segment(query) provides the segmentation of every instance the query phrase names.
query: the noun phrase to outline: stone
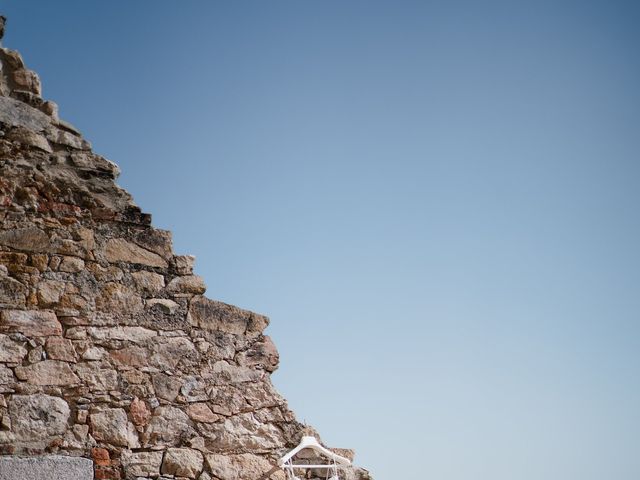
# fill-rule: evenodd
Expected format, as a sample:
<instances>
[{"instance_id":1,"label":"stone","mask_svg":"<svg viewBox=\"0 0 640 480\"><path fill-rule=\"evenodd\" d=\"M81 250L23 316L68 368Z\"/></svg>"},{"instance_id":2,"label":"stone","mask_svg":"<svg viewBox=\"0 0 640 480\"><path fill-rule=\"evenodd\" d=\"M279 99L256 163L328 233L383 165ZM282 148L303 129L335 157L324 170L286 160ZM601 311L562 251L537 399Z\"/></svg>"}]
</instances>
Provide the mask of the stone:
<instances>
[{"instance_id":1,"label":"stone","mask_svg":"<svg viewBox=\"0 0 640 480\"><path fill-rule=\"evenodd\" d=\"M266 478L277 480L285 480L285 473L275 464L263 457L248 453L235 455L223 454L206 454L206 460L207 466L215 478L221 480L257 479Z\"/></svg>"},{"instance_id":2,"label":"stone","mask_svg":"<svg viewBox=\"0 0 640 480\"><path fill-rule=\"evenodd\" d=\"M64 256L62 261L59 267L58 266L59 271L70 273L77 273L82 271L85 267L85 262L81 259L76 257L70 256Z\"/></svg>"},{"instance_id":3,"label":"stone","mask_svg":"<svg viewBox=\"0 0 640 480\"><path fill-rule=\"evenodd\" d=\"M181 441L185 441L193 437L197 434L190 419L183 411L175 407L169 406L161 406L156 408L144 434L145 445L168 446L172 446Z\"/></svg>"},{"instance_id":4,"label":"stone","mask_svg":"<svg viewBox=\"0 0 640 480\"><path fill-rule=\"evenodd\" d=\"M13 363L21 363L27 354L27 350L22 345L22 344L14 341L8 336L0 333L0 362Z\"/></svg>"},{"instance_id":5,"label":"stone","mask_svg":"<svg viewBox=\"0 0 640 480\"><path fill-rule=\"evenodd\" d=\"M155 477L159 476L164 453L160 452L133 452L130 450L123 450L121 457L121 462L124 468L127 478L136 477Z\"/></svg>"},{"instance_id":6,"label":"stone","mask_svg":"<svg viewBox=\"0 0 640 480\"><path fill-rule=\"evenodd\" d=\"M206 286L202 277L197 275L188 275L186 276L179 276L170 281L166 288L168 292L176 294L189 294L198 295L203 294L206 290Z\"/></svg>"},{"instance_id":7,"label":"stone","mask_svg":"<svg viewBox=\"0 0 640 480\"><path fill-rule=\"evenodd\" d=\"M109 466L111 463L110 454L108 450L103 448L99 448L95 447L97 448L92 448L91 453L94 463L98 466Z\"/></svg>"},{"instance_id":8,"label":"stone","mask_svg":"<svg viewBox=\"0 0 640 480\"><path fill-rule=\"evenodd\" d=\"M20 366L15 368L15 373L19 380L35 385L63 385L67 386L80 384L80 380L72 371L68 363L54 360L46 360L24 367Z\"/></svg>"},{"instance_id":9,"label":"stone","mask_svg":"<svg viewBox=\"0 0 640 480\"><path fill-rule=\"evenodd\" d=\"M54 360L58 360L68 362L76 362L76 353L72 341L61 337L48 337L46 343L46 348L47 358Z\"/></svg>"},{"instance_id":10,"label":"stone","mask_svg":"<svg viewBox=\"0 0 640 480\"><path fill-rule=\"evenodd\" d=\"M157 336L157 332L143 327L136 327L119 326L115 327L89 327L87 333L94 339L98 341L105 340L121 340L136 343L141 343L146 342Z\"/></svg>"},{"instance_id":11,"label":"stone","mask_svg":"<svg viewBox=\"0 0 640 480\"><path fill-rule=\"evenodd\" d=\"M132 421L136 426L146 426L151 418L151 412L144 401L136 397L131 403L129 410L129 414Z\"/></svg>"},{"instance_id":12,"label":"stone","mask_svg":"<svg viewBox=\"0 0 640 480\"><path fill-rule=\"evenodd\" d=\"M269 336L264 336L259 340L252 344L250 348L238 354L237 359L238 364L242 366L257 367L272 372L277 369L279 362L279 355L274 343Z\"/></svg>"},{"instance_id":13,"label":"stone","mask_svg":"<svg viewBox=\"0 0 640 480\"><path fill-rule=\"evenodd\" d=\"M43 152L50 153L54 153L46 137L30 130L29 130L18 127L5 136L9 140L42 150Z\"/></svg>"},{"instance_id":14,"label":"stone","mask_svg":"<svg viewBox=\"0 0 640 480\"><path fill-rule=\"evenodd\" d=\"M0 456L0 480L93 480L94 476L93 465L92 461L86 458L56 455L47 455L34 457L24 458L8 456Z\"/></svg>"},{"instance_id":15,"label":"stone","mask_svg":"<svg viewBox=\"0 0 640 480\"><path fill-rule=\"evenodd\" d=\"M34 71L26 69L16 69L13 73L13 80L15 84L19 90L25 90L33 93L39 96L41 95L41 85L40 80L38 76Z\"/></svg>"},{"instance_id":16,"label":"stone","mask_svg":"<svg viewBox=\"0 0 640 480\"><path fill-rule=\"evenodd\" d=\"M65 290L65 282L54 280L44 280L39 283L37 292L38 304L42 307L51 307L59 302Z\"/></svg>"},{"instance_id":17,"label":"stone","mask_svg":"<svg viewBox=\"0 0 640 480\"><path fill-rule=\"evenodd\" d=\"M4 96L0 96L0 122L4 123L11 126L19 126L37 132L41 132L47 129L51 122L50 118L45 114L34 108L24 103L9 97Z\"/></svg>"},{"instance_id":18,"label":"stone","mask_svg":"<svg viewBox=\"0 0 640 480\"><path fill-rule=\"evenodd\" d=\"M83 385L87 386L93 392L104 392L118 389L118 375L115 370L107 367L103 369L100 364L96 362L89 362L87 363L80 363L75 366L75 372L81 380Z\"/></svg>"},{"instance_id":19,"label":"stone","mask_svg":"<svg viewBox=\"0 0 640 480\"><path fill-rule=\"evenodd\" d=\"M8 308L23 307L25 304L28 291L27 287L20 282L10 277L0 274L0 307Z\"/></svg>"},{"instance_id":20,"label":"stone","mask_svg":"<svg viewBox=\"0 0 640 480\"><path fill-rule=\"evenodd\" d=\"M13 372L10 368L0 365L0 392L11 392L13 386L15 382L15 378L14 377Z\"/></svg>"},{"instance_id":21,"label":"stone","mask_svg":"<svg viewBox=\"0 0 640 480\"><path fill-rule=\"evenodd\" d=\"M164 276L153 272L143 271L138 271L131 274L132 277L137 290L146 295L154 295L161 291L165 286Z\"/></svg>"},{"instance_id":22,"label":"stone","mask_svg":"<svg viewBox=\"0 0 640 480\"><path fill-rule=\"evenodd\" d=\"M115 408L92 414L88 417L91 425L91 432L96 440L111 444L115 446L121 446L131 448L140 448L139 440L134 425L128 421L126 413L123 408Z\"/></svg>"},{"instance_id":23,"label":"stone","mask_svg":"<svg viewBox=\"0 0 640 480\"><path fill-rule=\"evenodd\" d=\"M122 262L144 265L152 267L167 268L168 266L167 262L159 255L143 248L133 243L121 238L113 238L108 241L105 247L104 254L106 259L111 263Z\"/></svg>"},{"instance_id":24,"label":"stone","mask_svg":"<svg viewBox=\"0 0 640 480\"><path fill-rule=\"evenodd\" d=\"M187 408L187 414L193 421L201 423L213 423L219 420L222 417L214 413L206 403L192 403Z\"/></svg>"},{"instance_id":25,"label":"stone","mask_svg":"<svg viewBox=\"0 0 640 480\"><path fill-rule=\"evenodd\" d=\"M57 129L48 136L50 142L66 146L78 150L90 150L91 146L89 142L82 138L74 134L61 129Z\"/></svg>"},{"instance_id":26,"label":"stone","mask_svg":"<svg viewBox=\"0 0 640 480\"><path fill-rule=\"evenodd\" d=\"M261 332L268 324L268 318L243 309L203 297L196 297L192 299L189 310L190 324L208 330L224 332L238 335L242 335L246 332Z\"/></svg>"},{"instance_id":27,"label":"stone","mask_svg":"<svg viewBox=\"0 0 640 480\"><path fill-rule=\"evenodd\" d=\"M135 293L132 288L117 282L109 282L103 287L101 292L95 302L97 311L110 313L117 312L126 312L130 314L135 314L143 309L143 303L141 297Z\"/></svg>"},{"instance_id":28,"label":"stone","mask_svg":"<svg viewBox=\"0 0 640 480\"><path fill-rule=\"evenodd\" d=\"M149 352L146 348L138 346L131 346L116 350L112 350L109 354L110 357L120 370L125 370L144 367L148 365L148 360Z\"/></svg>"},{"instance_id":29,"label":"stone","mask_svg":"<svg viewBox=\"0 0 640 480\"><path fill-rule=\"evenodd\" d=\"M62 398L41 394L34 394L30 395L15 395L10 398L8 408L12 423L16 441L33 444L33 446L48 444L52 437L63 436L66 430L70 412L69 406Z\"/></svg>"},{"instance_id":30,"label":"stone","mask_svg":"<svg viewBox=\"0 0 640 480\"><path fill-rule=\"evenodd\" d=\"M0 331L5 332L19 332L29 337L52 336L62 336L62 327L55 314L51 311L37 310L5 310L0 313Z\"/></svg>"},{"instance_id":31,"label":"stone","mask_svg":"<svg viewBox=\"0 0 640 480\"><path fill-rule=\"evenodd\" d=\"M43 231L36 227L28 227L24 228L1 231L0 234L0 244L15 249L30 252L47 252L51 248L49 236Z\"/></svg>"},{"instance_id":32,"label":"stone","mask_svg":"<svg viewBox=\"0 0 640 480\"><path fill-rule=\"evenodd\" d=\"M172 402L177 398L182 384L181 380L173 376L170 376L163 373L159 373L152 376L152 382L156 395L160 398Z\"/></svg>"},{"instance_id":33,"label":"stone","mask_svg":"<svg viewBox=\"0 0 640 480\"><path fill-rule=\"evenodd\" d=\"M193 269L195 261L195 256L191 255L181 255L174 257L177 273L180 275L190 275L193 273Z\"/></svg>"},{"instance_id":34,"label":"stone","mask_svg":"<svg viewBox=\"0 0 640 480\"><path fill-rule=\"evenodd\" d=\"M161 473L171 475L196 479L199 475L203 468L204 459L201 452L187 448L167 448L162 465Z\"/></svg>"},{"instance_id":35,"label":"stone","mask_svg":"<svg viewBox=\"0 0 640 480\"><path fill-rule=\"evenodd\" d=\"M149 364L160 369L175 368L179 365L194 365L198 363L200 356L197 350L189 338L182 337L156 337L150 347L153 353L149 359Z\"/></svg>"},{"instance_id":36,"label":"stone","mask_svg":"<svg viewBox=\"0 0 640 480\"><path fill-rule=\"evenodd\" d=\"M152 309L156 308L166 314L173 314L179 309L180 305L172 300L161 298L154 298L146 301L146 309Z\"/></svg>"}]
</instances>

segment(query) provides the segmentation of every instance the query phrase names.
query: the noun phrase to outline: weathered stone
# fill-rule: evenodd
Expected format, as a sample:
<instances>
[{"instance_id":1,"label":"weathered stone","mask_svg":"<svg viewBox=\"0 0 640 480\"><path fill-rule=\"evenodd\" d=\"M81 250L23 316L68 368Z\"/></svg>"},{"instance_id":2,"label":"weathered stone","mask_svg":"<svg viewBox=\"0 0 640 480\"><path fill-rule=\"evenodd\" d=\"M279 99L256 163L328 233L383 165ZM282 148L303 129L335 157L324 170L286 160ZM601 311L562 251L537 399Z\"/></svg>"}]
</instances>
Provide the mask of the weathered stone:
<instances>
[{"instance_id":1,"label":"weathered stone","mask_svg":"<svg viewBox=\"0 0 640 480\"><path fill-rule=\"evenodd\" d=\"M133 423L137 426L143 426L147 425L151 416L151 412L148 408L145 402L136 397L131 403L129 410L130 417Z\"/></svg>"},{"instance_id":2,"label":"weathered stone","mask_svg":"<svg viewBox=\"0 0 640 480\"><path fill-rule=\"evenodd\" d=\"M168 292L176 294L189 294L198 295L203 294L206 290L206 286L202 277L195 275L188 275L186 276L179 276L170 281L166 288Z\"/></svg>"},{"instance_id":3,"label":"weathered stone","mask_svg":"<svg viewBox=\"0 0 640 480\"><path fill-rule=\"evenodd\" d=\"M257 367L272 372L276 370L279 362L279 355L274 343L269 336L264 336L262 339L256 342L247 350L237 355L237 362L242 366Z\"/></svg>"},{"instance_id":4,"label":"weathered stone","mask_svg":"<svg viewBox=\"0 0 640 480\"><path fill-rule=\"evenodd\" d=\"M150 365L160 368L175 368L179 365L194 365L198 363L200 356L197 350L189 338L181 337L155 337L150 347L153 353L149 360Z\"/></svg>"},{"instance_id":5,"label":"weathered stone","mask_svg":"<svg viewBox=\"0 0 640 480\"><path fill-rule=\"evenodd\" d=\"M81 380L84 385L94 392L101 392L118 389L118 376L116 371L110 368L103 368L96 362L90 362L88 363L80 363L75 366L75 372Z\"/></svg>"},{"instance_id":6,"label":"weathered stone","mask_svg":"<svg viewBox=\"0 0 640 480\"><path fill-rule=\"evenodd\" d=\"M149 351L143 347L137 346L131 346L118 350L114 350L109 353L110 356L120 370L124 370L143 367L148 365L148 361Z\"/></svg>"},{"instance_id":7,"label":"weathered stone","mask_svg":"<svg viewBox=\"0 0 640 480\"><path fill-rule=\"evenodd\" d=\"M156 477L160 475L160 469L163 457L163 452L133 452L130 450L123 450L121 458L121 462L125 470L126 478L137 477Z\"/></svg>"},{"instance_id":8,"label":"weathered stone","mask_svg":"<svg viewBox=\"0 0 640 480\"><path fill-rule=\"evenodd\" d=\"M65 290L65 282L54 280L44 280L39 283L37 292L38 302L41 307L51 307L59 302Z\"/></svg>"},{"instance_id":9,"label":"weathered stone","mask_svg":"<svg viewBox=\"0 0 640 480\"><path fill-rule=\"evenodd\" d=\"M189 311L190 323L195 326L208 330L212 330L241 335L252 332L259 333L268 325L268 320L266 317L220 302L209 299L205 297L195 297L191 302Z\"/></svg>"},{"instance_id":10,"label":"weathered stone","mask_svg":"<svg viewBox=\"0 0 640 480\"><path fill-rule=\"evenodd\" d=\"M167 314L173 314L179 309L180 305L172 300L161 298L154 298L146 301L146 307L149 309L153 309L155 308Z\"/></svg>"},{"instance_id":11,"label":"weathered stone","mask_svg":"<svg viewBox=\"0 0 640 480\"><path fill-rule=\"evenodd\" d=\"M152 382L156 395L160 398L171 402L175 400L179 394L182 383L180 379L173 376L170 376L163 373L159 373L152 376Z\"/></svg>"},{"instance_id":12,"label":"weathered stone","mask_svg":"<svg viewBox=\"0 0 640 480\"><path fill-rule=\"evenodd\" d=\"M5 310L0 313L0 331L7 332L19 332L27 336L32 337L62 335L62 327L56 316L53 312L41 310Z\"/></svg>"},{"instance_id":13,"label":"weathered stone","mask_svg":"<svg viewBox=\"0 0 640 480\"><path fill-rule=\"evenodd\" d=\"M34 385L77 385L80 381L78 377L72 371L68 363L54 360L46 360L24 367L16 367L15 372L16 376L21 380Z\"/></svg>"},{"instance_id":14,"label":"weathered stone","mask_svg":"<svg viewBox=\"0 0 640 480\"><path fill-rule=\"evenodd\" d=\"M187 408L187 414L193 421L201 423L212 423L217 421L221 418L218 414L213 413L209 406L205 403L192 403Z\"/></svg>"},{"instance_id":15,"label":"weathered stone","mask_svg":"<svg viewBox=\"0 0 640 480\"><path fill-rule=\"evenodd\" d=\"M94 463L98 466L109 466L111 462L109 450L102 448L92 448L91 453Z\"/></svg>"},{"instance_id":16,"label":"weathered stone","mask_svg":"<svg viewBox=\"0 0 640 480\"><path fill-rule=\"evenodd\" d=\"M143 271L131 273L137 290L146 295L153 295L161 291L165 286L164 276L153 272Z\"/></svg>"},{"instance_id":17,"label":"weathered stone","mask_svg":"<svg viewBox=\"0 0 640 480\"><path fill-rule=\"evenodd\" d=\"M171 475L196 479L202 470L204 461L203 456L199 451L186 448L170 448L166 451L162 465L161 473Z\"/></svg>"},{"instance_id":18,"label":"weathered stone","mask_svg":"<svg viewBox=\"0 0 640 480\"><path fill-rule=\"evenodd\" d=\"M70 256L64 256L62 261L59 267L58 266L59 271L71 273L77 273L81 271L85 268L85 262L81 259L76 257Z\"/></svg>"},{"instance_id":19,"label":"weathered stone","mask_svg":"<svg viewBox=\"0 0 640 480\"><path fill-rule=\"evenodd\" d=\"M14 385L15 381L14 375L12 370L0 364L0 392L8 392L12 390L12 386Z\"/></svg>"},{"instance_id":20,"label":"weathered stone","mask_svg":"<svg viewBox=\"0 0 640 480\"><path fill-rule=\"evenodd\" d=\"M92 434L96 440L118 446L122 446L130 448L139 448L140 446L137 434L134 426L129 422L125 411L120 408L115 408L92 414L89 417Z\"/></svg>"},{"instance_id":21,"label":"weathered stone","mask_svg":"<svg viewBox=\"0 0 640 480\"><path fill-rule=\"evenodd\" d=\"M50 240L47 234L37 227L29 227L19 229L0 231L0 244L14 249L32 252L47 252L50 248Z\"/></svg>"},{"instance_id":22,"label":"weathered stone","mask_svg":"<svg viewBox=\"0 0 640 480\"><path fill-rule=\"evenodd\" d=\"M206 455L206 461L207 465L214 477L220 480L230 480L253 479L267 478L276 480L285 480L285 473L273 463L263 457L247 453L238 455L218 454L210 454ZM272 474L267 476L270 472Z\"/></svg>"},{"instance_id":23,"label":"weathered stone","mask_svg":"<svg viewBox=\"0 0 640 480\"><path fill-rule=\"evenodd\" d=\"M0 274L0 307L23 307L25 304L28 291L27 287L20 282L10 277Z\"/></svg>"},{"instance_id":24,"label":"weathered stone","mask_svg":"<svg viewBox=\"0 0 640 480\"><path fill-rule=\"evenodd\" d=\"M21 363L27 354L27 350L19 343L12 340L9 336L0 333L0 362L15 363Z\"/></svg>"},{"instance_id":25,"label":"weathered stone","mask_svg":"<svg viewBox=\"0 0 640 480\"><path fill-rule=\"evenodd\" d=\"M281 449L285 446L285 440L281 431L275 425L263 423L257 420L252 413L243 413L226 419L223 423L199 424L198 428L201 435L208 440L207 445L222 451L239 451L266 452Z\"/></svg>"},{"instance_id":26,"label":"weathered stone","mask_svg":"<svg viewBox=\"0 0 640 480\"><path fill-rule=\"evenodd\" d=\"M105 248L105 256L108 261L113 263L118 262L126 262L154 267L167 268L168 264L162 257L133 243L121 238L115 238L108 241Z\"/></svg>"},{"instance_id":27,"label":"weathered stone","mask_svg":"<svg viewBox=\"0 0 640 480\"><path fill-rule=\"evenodd\" d=\"M94 340L120 340L129 341L135 343L141 343L146 342L156 336L157 336L157 332L143 327L135 327L120 326L116 327L89 327L87 332Z\"/></svg>"},{"instance_id":28,"label":"weathered stone","mask_svg":"<svg viewBox=\"0 0 640 480\"><path fill-rule=\"evenodd\" d=\"M38 76L34 71L22 68L24 69L16 69L13 73L13 80L16 86L21 90L25 90L33 93L39 96L41 95L41 85L40 80Z\"/></svg>"},{"instance_id":29,"label":"weathered stone","mask_svg":"<svg viewBox=\"0 0 640 480\"><path fill-rule=\"evenodd\" d=\"M29 146L34 147L48 153L54 153L45 136L39 134L30 130L18 127L11 131L6 137L9 140Z\"/></svg>"},{"instance_id":30,"label":"weathered stone","mask_svg":"<svg viewBox=\"0 0 640 480\"><path fill-rule=\"evenodd\" d=\"M168 446L176 445L181 441L185 441L196 435L191 421L183 411L177 408L169 406L164 407L162 406L156 409L145 431L145 445Z\"/></svg>"},{"instance_id":31,"label":"weathered stone","mask_svg":"<svg viewBox=\"0 0 640 480\"><path fill-rule=\"evenodd\" d=\"M190 275L193 273L193 269L195 261L195 256L191 255L182 255L174 257L176 266L177 273L180 275Z\"/></svg>"},{"instance_id":32,"label":"weathered stone","mask_svg":"<svg viewBox=\"0 0 640 480\"><path fill-rule=\"evenodd\" d=\"M62 398L41 394L15 395L10 398L8 406L16 441L20 442L31 443L35 446L42 444L48 444L52 437L61 436L65 433L70 413L69 406Z\"/></svg>"},{"instance_id":33,"label":"weathered stone","mask_svg":"<svg viewBox=\"0 0 640 480\"><path fill-rule=\"evenodd\" d=\"M55 129L48 137L50 141L57 144L66 146L78 150L90 150L91 146L89 142L82 138L64 130L60 129Z\"/></svg>"},{"instance_id":34,"label":"weathered stone","mask_svg":"<svg viewBox=\"0 0 640 480\"><path fill-rule=\"evenodd\" d=\"M24 103L8 97L0 96L0 122L13 126L20 126L36 132L44 131L50 124L51 120L47 115L31 107Z\"/></svg>"},{"instance_id":35,"label":"weathered stone","mask_svg":"<svg viewBox=\"0 0 640 480\"><path fill-rule=\"evenodd\" d=\"M60 337L47 337L46 348L47 357L52 360L59 360L67 362L76 362L76 353L73 344L70 340Z\"/></svg>"},{"instance_id":36,"label":"weathered stone","mask_svg":"<svg viewBox=\"0 0 640 480\"><path fill-rule=\"evenodd\" d=\"M71 161L75 166L85 170L89 170L107 173L110 177L114 179L118 177L120 173L120 170L118 166L112 162L98 155L85 152L72 152L70 156Z\"/></svg>"},{"instance_id":37,"label":"weathered stone","mask_svg":"<svg viewBox=\"0 0 640 480\"><path fill-rule=\"evenodd\" d=\"M125 312L129 314L135 314L143 309L142 299L131 288L120 283L112 282L108 282L103 288L100 294L96 299L96 310L109 313L118 312Z\"/></svg>"},{"instance_id":38,"label":"weathered stone","mask_svg":"<svg viewBox=\"0 0 640 480\"><path fill-rule=\"evenodd\" d=\"M0 480L93 480L94 476L92 461L86 458L54 455L43 456L24 458L8 456L0 456Z\"/></svg>"}]
</instances>

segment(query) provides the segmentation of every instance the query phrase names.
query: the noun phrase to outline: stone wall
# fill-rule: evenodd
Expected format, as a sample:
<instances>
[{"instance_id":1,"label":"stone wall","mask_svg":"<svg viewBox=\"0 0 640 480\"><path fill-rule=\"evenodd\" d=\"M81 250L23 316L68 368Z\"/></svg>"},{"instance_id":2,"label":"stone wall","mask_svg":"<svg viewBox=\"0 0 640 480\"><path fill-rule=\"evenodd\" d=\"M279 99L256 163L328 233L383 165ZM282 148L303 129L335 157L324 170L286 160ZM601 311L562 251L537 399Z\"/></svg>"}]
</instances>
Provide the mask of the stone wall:
<instances>
[{"instance_id":1,"label":"stone wall","mask_svg":"<svg viewBox=\"0 0 640 480\"><path fill-rule=\"evenodd\" d=\"M170 233L151 227L151 217L134 204L130 195L115 184L119 167L97 154L74 127L58 118L56 104L42 99L40 80L15 51L0 49L0 418L0 455L31 458L85 457L93 461L96 479L178 478L208 480L285 478L275 459L297 444L302 434L314 432L298 422L270 381L270 374L278 367L278 353L270 338L262 333L269 322L267 317L207 298L203 278L193 274L194 257L173 254ZM0 464L0 479L12 464L26 465L6 456ZM369 478L364 470L345 471L345 478Z\"/></svg>"}]
</instances>

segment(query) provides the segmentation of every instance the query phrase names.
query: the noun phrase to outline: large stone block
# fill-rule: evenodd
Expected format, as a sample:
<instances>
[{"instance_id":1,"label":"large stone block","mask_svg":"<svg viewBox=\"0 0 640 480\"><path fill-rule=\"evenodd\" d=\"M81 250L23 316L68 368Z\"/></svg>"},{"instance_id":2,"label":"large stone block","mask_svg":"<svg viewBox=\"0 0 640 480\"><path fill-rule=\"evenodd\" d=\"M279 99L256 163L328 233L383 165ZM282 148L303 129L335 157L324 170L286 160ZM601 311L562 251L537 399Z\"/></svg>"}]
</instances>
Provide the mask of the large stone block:
<instances>
[{"instance_id":1,"label":"large stone block","mask_svg":"<svg viewBox=\"0 0 640 480\"><path fill-rule=\"evenodd\" d=\"M18 332L29 337L58 336L62 336L62 327L54 312L39 310L6 310L1 312L0 319L0 331L7 332Z\"/></svg>"},{"instance_id":2,"label":"large stone block","mask_svg":"<svg viewBox=\"0 0 640 480\"><path fill-rule=\"evenodd\" d=\"M36 457L22 458L8 456L0 457L0 480L93 480L93 464L91 460L85 458L53 455Z\"/></svg>"},{"instance_id":3,"label":"large stone block","mask_svg":"<svg viewBox=\"0 0 640 480\"><path fill-rule=\"evenodd\" d=\"M16 441L33 444L42 443L46 445L51 438L61 436L65 433L70 413L69 405L61 398L42 394L16 395L11 398L8 405L11 420Z\"/></svg>"},{"instance_id":4,"label":"large stone block","mask_svg":"<svg viewBox=\"0 0 640 480\"><path fill-rule=\"evenodd\" d=\"M106 245L104 251L106 259L110 262L124 262L145 265L153 267L167 268L168 264L161 256L124 239L120 238L109 239Z\"/></svg>"}]
</instances>

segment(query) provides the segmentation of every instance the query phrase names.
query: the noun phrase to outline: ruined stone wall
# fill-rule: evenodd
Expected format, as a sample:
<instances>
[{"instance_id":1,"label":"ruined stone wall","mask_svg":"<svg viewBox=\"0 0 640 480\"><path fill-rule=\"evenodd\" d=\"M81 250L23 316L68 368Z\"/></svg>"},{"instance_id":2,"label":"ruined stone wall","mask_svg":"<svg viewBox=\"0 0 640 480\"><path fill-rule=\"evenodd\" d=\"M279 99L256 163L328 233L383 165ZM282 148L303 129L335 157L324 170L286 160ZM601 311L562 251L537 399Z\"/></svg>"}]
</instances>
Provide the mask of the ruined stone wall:
<instances>
[{"instance_id":1,"label":"ruined stone wall","mask_svg":"<svg viewBox=\"0 0 640 480\"><path fill-rule=\"evenodd\" d=\"M150 219L114 181L118 174L117 166L95 153L74 127L58 118L56 104L42 99L39 77L26 68L17 52L0 48L0 390L0 455L37 457L47 455L92 458L96 479L178 478L208 480L285 478L274 461L299 441L308 428L300 424L271 384L270 375L278 366L278 354L270 338L263 334L268 318L204 297L204 280L193 274L193 257L173 254L170 232L152 228ZM346 478L369 478L363 470L345 472Z\"/></svg>"}]
</instances>

